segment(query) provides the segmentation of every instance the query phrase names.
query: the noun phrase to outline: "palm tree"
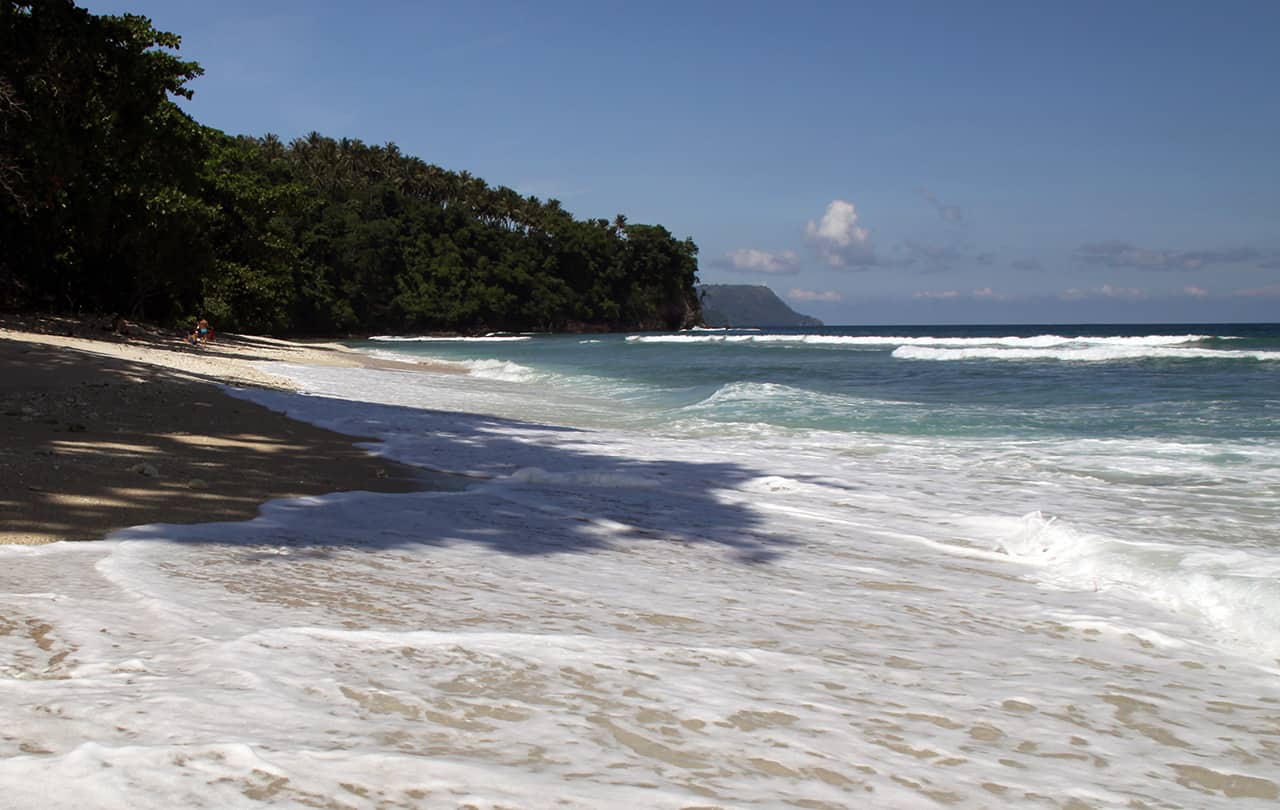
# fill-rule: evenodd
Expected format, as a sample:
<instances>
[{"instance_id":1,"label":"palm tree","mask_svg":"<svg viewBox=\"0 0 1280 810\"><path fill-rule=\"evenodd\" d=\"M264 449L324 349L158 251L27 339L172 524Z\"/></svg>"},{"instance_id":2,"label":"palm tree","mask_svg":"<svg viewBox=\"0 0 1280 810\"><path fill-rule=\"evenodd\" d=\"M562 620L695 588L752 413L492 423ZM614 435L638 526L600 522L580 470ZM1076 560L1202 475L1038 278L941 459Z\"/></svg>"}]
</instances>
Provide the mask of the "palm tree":
<instances>
[{"instance_id":1,"label":"palm tree","mask_svg":"<svg viewBox=\"0 0 1280 810\"><path fill-rule=\"evenodd\" d=\"M271 133L266 133L258 143L264 157L271 162L285 157L285 147L278 135Z\"/></svg>"}]
</instances>

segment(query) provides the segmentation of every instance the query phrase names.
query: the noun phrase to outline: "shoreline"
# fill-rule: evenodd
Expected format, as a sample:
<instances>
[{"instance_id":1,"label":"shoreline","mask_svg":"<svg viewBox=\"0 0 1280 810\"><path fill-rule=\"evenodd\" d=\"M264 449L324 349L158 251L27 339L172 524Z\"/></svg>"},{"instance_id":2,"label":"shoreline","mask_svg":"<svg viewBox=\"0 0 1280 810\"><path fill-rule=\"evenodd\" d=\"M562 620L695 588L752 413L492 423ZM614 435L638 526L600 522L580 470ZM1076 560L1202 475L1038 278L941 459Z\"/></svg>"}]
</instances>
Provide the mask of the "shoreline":
<instances>
[{"instance_id":1,"label":"shoreline","mask_svg":"<svg viewBox=\"0 0 1280 810\"><path fill-rule=\"evenodd\" d=\"M0 540L0 544L41 544L63 540L96 540L122 528L159 522L188 524L252 519L266 501L347 491L406 492L430 488L427 471L381 458L356 446L369 438L344 435L305 423L222 391L220 386L297 390L290 382L254 366L274 362L351 367L371 366L421 371L424 366L371 358L335 343L302 343L255 336L219 334L212 343L193 348L175 334L130 324L123 335L112 331L113 324L50 316L0 314Z\"/></svg>"}]
</instances>

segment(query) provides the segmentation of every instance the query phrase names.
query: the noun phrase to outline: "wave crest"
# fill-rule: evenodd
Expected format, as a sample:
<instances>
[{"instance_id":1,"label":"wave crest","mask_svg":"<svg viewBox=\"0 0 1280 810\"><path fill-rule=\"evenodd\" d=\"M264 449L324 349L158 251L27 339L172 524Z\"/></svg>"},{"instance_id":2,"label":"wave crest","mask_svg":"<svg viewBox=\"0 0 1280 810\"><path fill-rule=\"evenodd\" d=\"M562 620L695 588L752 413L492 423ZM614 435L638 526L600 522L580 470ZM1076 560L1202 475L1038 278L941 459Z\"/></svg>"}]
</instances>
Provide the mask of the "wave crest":
<instances>
[{"instance_id":1,"label":"wave crest","mask_svg":"<svg viewBox=\"0 0 1280 810\"><path fill-rule=\"evenodd\" d=\"M955 337L919 336L862 336L806 334L684 334L671 335L631 335L626 340L630 343L685 344L784 344L861 347L911 347L1045 349L1052 348L1111 347L1119 348L1187 346L1210 340L1215 336L1198 334L1095 337L1070 337L1052 334L1028 336Z\"/></svg>"},{"instance_id":2,"label":"wave crest","mask_svg":"<svg viewBox=\"0 0 1280 810\"><path fill-rule=\"evenodd\" d=\"M1265 361L1280 360L1280 352L1201 349L1161 344L1134 344L1076 341L1066 345L1029 348L1013 348L991 345L956 348L914 345L900 346L891 353L896 359L946 361L969 360L1006 360L1010 361L1051 360L1074 362L1111 362L1148 359L1225 359Z\"/></svg>"},{"instance_id":3,"label":"wave crest","mask_svg":"<svg viewBox=\"0 0 1280 810\"><path fill-rule=\"evenodd\" d=\"M1197 550L1156 543L1129 542L1080 530L1035 511L1015 522L1009 518L996 542L1009 556L1041 567L1048 579L1073 588L1099 590L1118 588L1129 590L1175 611L1193 611L1232 640L1267 648L1273 654L1280 654L1280 573L1274 561L1242 550Z\"/></svg>"},{"instance_id":4,"label":"wave crest","mask_svg":"<svg viewBox=\"0 0 1280 810\"><path fill-rule=\"evenodd\" d=\"M408 343L429 342L513 342L530 340L530 336L505 336L491 335L474 337L456 336L391 336L374 336L369 338L370 341L387 342L404 342Z\"/></svg>"}]
</instances>

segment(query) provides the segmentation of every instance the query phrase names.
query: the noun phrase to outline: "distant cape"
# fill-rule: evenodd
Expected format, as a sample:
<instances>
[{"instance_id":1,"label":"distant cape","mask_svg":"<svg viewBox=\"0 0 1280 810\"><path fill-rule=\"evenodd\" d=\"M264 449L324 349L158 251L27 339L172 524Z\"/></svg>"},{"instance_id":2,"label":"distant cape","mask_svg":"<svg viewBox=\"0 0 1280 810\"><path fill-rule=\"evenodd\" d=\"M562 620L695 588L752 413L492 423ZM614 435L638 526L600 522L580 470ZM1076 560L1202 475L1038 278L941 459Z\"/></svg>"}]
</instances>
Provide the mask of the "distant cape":
<instances>
[{"instance_id":1,"label":"distant cape","mask_svg":"<svg viewBox=\"0 0 1280 810\"><path fill-rule=\"evenodd\" d=\"M795 312L768 287L760 285L708 284L698 286L697 290L702 300L702 311L705 324L712 327L812 327L823 326L823 322L818 319Z\"/></svg>"}]
</instances>

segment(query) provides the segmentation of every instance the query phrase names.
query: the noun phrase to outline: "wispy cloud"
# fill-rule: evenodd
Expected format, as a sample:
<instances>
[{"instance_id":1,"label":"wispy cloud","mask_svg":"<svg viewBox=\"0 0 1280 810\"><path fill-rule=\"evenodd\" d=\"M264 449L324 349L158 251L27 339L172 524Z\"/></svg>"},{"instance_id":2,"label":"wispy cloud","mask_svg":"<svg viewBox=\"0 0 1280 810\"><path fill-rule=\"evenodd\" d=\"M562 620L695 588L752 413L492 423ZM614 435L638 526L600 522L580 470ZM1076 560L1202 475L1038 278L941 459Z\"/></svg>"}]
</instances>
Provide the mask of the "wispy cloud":
<instances>
[{"instance_id":1,"label":"wispy cloud","mask_svg":"<svg viewBox=\"0 0 1280 810\"><path fill-rule=\"evenodd\" d=\"M1010 266L1016 270L1027 271L1036 271L1042 268L1040 261L1033 259L1021 259L1010 262Z\"/></svg>"},{"instance_id":2,"label":"wispy cloud","mask_svg":"<svg viewBox=\"0 0 1280 810\"><path fill-rule=\"evenodd\" d=\"M964 294L956 290L946 290L944 291L918 291L914 293L912 297L918 299L955 299L960 298Z\"/></svg>"},{"instance_id":3,"label":"wispy cloud","mask_svg":"<svg viewBox=\"0 0 1280 810\"><path fill-rule=\"evenodd\" d=\"M1184 294L1191 297L1202 298L1207 297L1209 294L1207 290L1196 286L1187 286L1182 289Z\"/></svg>"},{"instance_id":4,"label":"wispy cloud","mask_svg":"<svg viewBox=\"0 0 1280 810\"><path fill-rule=\"evenodd\" d=\"M714 260L713 264L740 272L775 275L793 275L800 271L800 258L794 251L771 252L755 249L739 249L728 252L723 258Z\"/></svg>"},{"instance_id":5,"label":"wispy cloud","mask_svg":"<svg viewBox=\"0 0 1280 810\"><path fill-rule=\"evenodd\" d=\"M794 288L788 291L787 297L793 300L807 302L838 302L843 300L842 295L838 292L829 290L827 291L816 291Z\"/></svg>"},{"instance_id":6,"label":"wispy cloud","mask_svg":"<svg viewBox=\"0 0 1280 810\"><path fill-rule=\"evenodd\" d=\"M935 300L976 300L1003 301L1014 300L1015 296L999 293L989 287L984 287L965 291L952 289L950 290L918 291L911 296L916 299Z\"/></svg>"},{"instance_id":7,"label":"wispy cloud","mask_svg":"<svg viewBox=\"0 0 1280 810\"><path fill-rule=\"evenodd\" d=\"M1235 291L1232 295L1240 297L1261 298L1280 297L1280 285L1271 285L1262 287L1245 289Z\"/></svg>"},{"instance_id":8,"label":"wispy cloud","mask_svg":"<svg viewBox=\"0 0 1280 810\"><path fill-rule=\"evenodd\" d=\"M825 263L832 267L860 268L879 264L872 244L870 230L860 224L860 219L854 204L844 200L837 199L830 202L820 221L809 220L805 230L806 238L814 247Z\"/></svg>"},{"instance_id":9,"label":"wispy cloud","mask_svg":"<svg viewBox=\"0 0 1280 810\"><path fill-rule=\"evenodd\" d=\"M895 254L901 257L901 263L907 265L923 264L927 267L935 269L946 269L959 262L968 260L972 257L962 250L954 246L925 243L912 240L905 240L896 247Z\"/></svg>"},{"instance_id":10,"label":"wispy cloud","mask_svg":"<svg viewBox=\"0 0 1280 810\"><path fill-rule=\"evenodd\" d=\"M1215 265L1270 261L1269 257L1257 249L1246 247L1240 247L1221 250L1196 250L1190 251L1145 249L1120 240L1081 245L1074 254L1079 261L1089 264L1118 268L1133 268L1147 270L1196 270Z\"/></svg>"},{"instance_id":11,"label":"wispy cloud","mask_svg":"<svg viewBox=\"0 0 1280 810\"><path fill-rule=\"evenodd\" d=\"M961 222L963 218L963 214L961 210L958 206L944 204L933 192L926 188L920 188L916 190L936 209L943 220L950 223L956 223Z\"/></svg>"},{"instance_id":12,"label":"wispy cloud","mask_svg":"<svg viewBox=\"0 0 1280 810\"><path fill-rule=\"evenodd\" d=\"M1058 295L1062 300L1073 301L1102 298L1137 300L1146 298L1147 294L1141 289L1120 287L1109 284L1105 284L1100 287L1094 288L1072 288L1062 292Z\"/></svg>"}]
</instances>

